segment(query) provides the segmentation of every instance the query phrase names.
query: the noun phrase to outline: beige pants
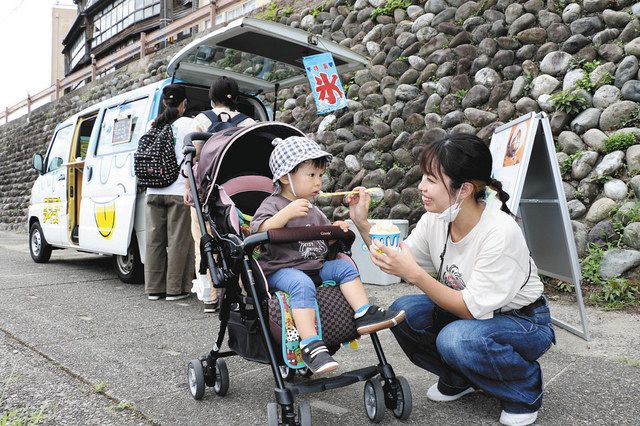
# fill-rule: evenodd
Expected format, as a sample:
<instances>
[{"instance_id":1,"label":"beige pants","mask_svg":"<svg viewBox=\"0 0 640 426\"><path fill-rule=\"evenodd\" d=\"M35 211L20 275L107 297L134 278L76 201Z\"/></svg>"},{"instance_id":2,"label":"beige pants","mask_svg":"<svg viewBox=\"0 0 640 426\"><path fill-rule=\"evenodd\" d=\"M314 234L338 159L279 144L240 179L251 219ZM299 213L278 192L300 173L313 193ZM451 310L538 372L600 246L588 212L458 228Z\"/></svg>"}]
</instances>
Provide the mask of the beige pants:
<instances>
[{"instance_id":1,"label":"beige pants","mask_svg":"<svg viewBox=\"0 0 640 426\"><path fill-rule=\"evenodd\" d=\"M189 231L190 223L189 207L184 204L182 196L172 195L147 195L145 212L146 226L145 285L146 294L157 293L178 294L190 291L194 274L193 264L194 250L194 241Z\"/></svg>"},{"instance_id":2,"label":"beige pants","mask_svg":"<svg viewBox=\"0 0 640 426\"><path fill-rule=\"evenodd\" d=\"M191 233L194 241L195 251L195 268L197 275L199 270L201 257L200 248L200 240L202 236L195 208L190 208L191 212ZM211 287L211 295L210 300L205 300L205 303L210 302L217 300L218 296L218 289L214 287L210 277L209 270L206 275L206 277ZM206 223L206 228L208 233L211 234L211 229L209 223Z\"/></svg>"}]
</instances>

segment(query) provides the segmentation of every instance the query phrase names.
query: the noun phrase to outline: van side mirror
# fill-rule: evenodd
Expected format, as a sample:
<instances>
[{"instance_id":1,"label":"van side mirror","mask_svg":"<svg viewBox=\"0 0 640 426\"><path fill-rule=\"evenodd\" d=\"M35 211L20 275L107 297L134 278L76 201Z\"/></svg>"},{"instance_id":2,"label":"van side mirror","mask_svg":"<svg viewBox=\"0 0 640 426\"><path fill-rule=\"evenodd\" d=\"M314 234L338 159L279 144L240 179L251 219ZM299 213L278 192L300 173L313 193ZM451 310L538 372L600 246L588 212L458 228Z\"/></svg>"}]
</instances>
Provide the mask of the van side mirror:
<instances>
[{"instance_id":1,"label":"van side mirror","mask_svg":"<svg viewBox=\"0 0 640 426\"><path fill-rule=\"evenodd\" d=\"M44 174L44 169L43 158L41 154L36 153L33 157L33 162L32 167L41 174Z\"/></svg>"}]
</instances>

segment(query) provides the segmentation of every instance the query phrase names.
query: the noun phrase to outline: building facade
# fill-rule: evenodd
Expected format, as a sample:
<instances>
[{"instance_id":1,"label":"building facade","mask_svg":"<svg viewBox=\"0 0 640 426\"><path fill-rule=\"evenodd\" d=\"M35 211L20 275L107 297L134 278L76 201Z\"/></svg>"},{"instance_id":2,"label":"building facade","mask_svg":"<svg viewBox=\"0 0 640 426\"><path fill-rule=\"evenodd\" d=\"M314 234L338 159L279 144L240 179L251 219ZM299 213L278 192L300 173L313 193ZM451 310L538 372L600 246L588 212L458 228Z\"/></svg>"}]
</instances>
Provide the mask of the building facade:
<instances>
[{"instance_id":1,"label":"building facade","mask_svg":"<svg viewBox=\"0 0 640 426\"><path fill-rule=\"evenodd\" d=\"M63 6L52 6L52 28L51 81L52 86L58 80L65 78L65 57L62 51L63 41L76 18L77 14L76 8Z\"/></svg>"},{"instance_id":2,"label":"building facade","mask_svg":"<svg viewBox=\"0 0 640 426\"><path fill-rule=\"evenodd\" d=\"M189 13L197 7L198 0L74 0L77 6L77 16L62 43L65 60L65 74L69 74L91 63L91 54L97 59L108 55L138 40L141 32L149 32L157 29Z\"/></svg>"}]
</instances>

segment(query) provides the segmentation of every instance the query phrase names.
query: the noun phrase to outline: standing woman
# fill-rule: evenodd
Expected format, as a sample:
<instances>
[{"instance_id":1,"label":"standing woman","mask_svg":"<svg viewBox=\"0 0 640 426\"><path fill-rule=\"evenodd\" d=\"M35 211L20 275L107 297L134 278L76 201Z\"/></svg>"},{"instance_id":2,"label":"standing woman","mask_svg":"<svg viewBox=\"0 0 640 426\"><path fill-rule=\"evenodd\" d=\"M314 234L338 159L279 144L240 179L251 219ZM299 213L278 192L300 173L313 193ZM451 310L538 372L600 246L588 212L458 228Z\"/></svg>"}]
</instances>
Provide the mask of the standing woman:
<instances>
[{"instance_id":1,"label":"standing woman","mask_svg":"<svg viewBox=\"0 0 640 426\"><path fill-rule=\"evenodd\" d=\"M370 252L373 262L385 272L395 275L416 286L421 294L404 296L394 302L389 309L406 312L406 321L391 329L402 349L413 363L437 375L439 380L427 390L427 397L433 401L446 402L453 401L469 393L480 390L499 399L502 407L500 422L507 425L528 425L535 421L542 402L543 388L542 372L537 359L547 351L555 340L546 299L542 296L543 286L523 235L505 203L509 197L502 189L502 184L491 177L492 157L488 148L476 135L456 134L428 144L423 149L420 160L423 177L419 186L426 211L411 234L397 252L375 242ZM364 240L371 244L367 217L369 197L361 188L358 194L350 198L351 216ZM502 204L501 211L484 203L487 186L495 190Z\"/></svg>"},{"instance_id":2,"label":"standing woman","mask_svg":"<svg viewBox=\"0 0 640 426\"><path fill-rule=\"evenodd\" d=\"M190 231L190 208L183 203L185 179L180 172L176 181L165 188L147 188L145 217L146 223L145 288L149 300L157 300L166 296L166 300L178 300L188 297L193 273L194 244ZM178 165L183 161L182 142L185 135L191 131L193 119L182 117L186 107L186 92L184 86L174 84L163 87L162 100L165 109L151 125L157 128L163 128L167 125L171 125L174 137L175 153Z\"/></svg>"},{"instance_id":3,"label":"standing woman","mask_svg":"<svg viewBox=\"0 0 640 426\"><path fill-rule=\"evenodd\" d=\"M192 132L207 132L212 124L212 118L222 121L232 120L234 127L245 127L256 123L253 119L237 111L237 102L239 94L238 86L236 81L225 76L212 82L209 92L212 110L199 114L194 118ZM194 286L210 287L210 292L204 301L204 313L213 313L218 311L218 291L212 284L208 275L199 273L201 258L199 243L202 236L195 208L191 208L191 231L195 245L195 266L197 277ZM197 161L204 141L193 141L196 149L196 156L194 160L194 166ZM190 191L188 179L185 188L185 203L191 204L187 195Z\"/></svg>"}]
</instances>

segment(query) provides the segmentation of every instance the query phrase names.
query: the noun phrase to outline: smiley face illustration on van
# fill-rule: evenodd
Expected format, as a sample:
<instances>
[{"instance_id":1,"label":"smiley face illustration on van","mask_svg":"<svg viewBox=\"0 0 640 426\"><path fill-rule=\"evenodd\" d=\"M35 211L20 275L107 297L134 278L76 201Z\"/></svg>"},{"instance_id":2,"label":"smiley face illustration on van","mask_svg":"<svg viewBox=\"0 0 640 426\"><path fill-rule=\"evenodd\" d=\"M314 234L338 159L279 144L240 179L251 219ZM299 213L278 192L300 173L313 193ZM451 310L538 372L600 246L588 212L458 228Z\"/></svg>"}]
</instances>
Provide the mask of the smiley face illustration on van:
<instances>
[{"instance_id":1,"label":"smiley face illustration on van","mask_svg":"<svg viewBox=\"0 0 640 426\"><path fill-rule=\"evenodd\" d=\"M278 109L278 90L307 82L307 78L302 63L302 57L327 52L332 54L339 72L354 71L368 64L368 59L345 47L302 30L267 21L250 18L241 18L190 43L174 56L167 66L169 78L97 103L57 124L45 155L34 154L33 167L39 174L33 186L28 215L30 253L35 262L42 263L49 261L53 249L69 248L113 256L114 268L122 281L132 283L143 283L145 236L144 210L145 194L137 185L133 164L133 156L139 139L149 128L152 121L161 111L160 95L164 86L173 82L185 85L187 93L187 117L212 108L207 94L211 82L224 75L238 81L241 93L237 109L258 121L273 120L273 111ZM263 102L263 93L275 93L275 100L272 109Z\"/></svg>"}]
</instances>

